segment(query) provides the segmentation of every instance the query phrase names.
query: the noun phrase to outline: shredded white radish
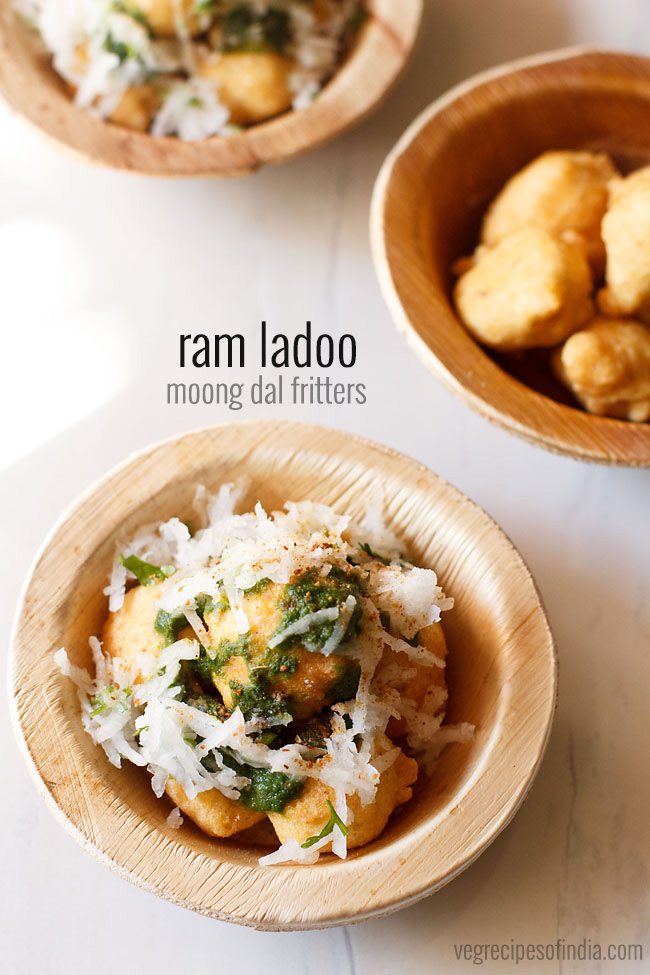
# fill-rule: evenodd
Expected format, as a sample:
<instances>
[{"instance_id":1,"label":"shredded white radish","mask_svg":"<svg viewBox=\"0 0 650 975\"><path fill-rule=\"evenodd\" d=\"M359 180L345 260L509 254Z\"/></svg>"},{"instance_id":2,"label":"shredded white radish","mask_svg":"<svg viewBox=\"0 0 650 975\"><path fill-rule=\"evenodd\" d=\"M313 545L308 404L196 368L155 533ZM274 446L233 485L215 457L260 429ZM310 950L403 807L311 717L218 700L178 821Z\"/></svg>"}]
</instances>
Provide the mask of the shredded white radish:
<instances>
[{"instance_id":1,"label":"shredded white radish","mask_svg":"<svg viewBox=\"0 0 650 975\"><path fill-rule=\"evenodd\" d=\"M386 644L398 653L402 653L421 664L426 666L437 667L442 669L446 666L444 660L438 657L424 647L410 644L404 640L396 637L383 630L382 638Z\"/></svg>"},{"instance_id":2,"label":"shredded white radish","mask_svg":"<svg viewBox=\"0 0 650 975\"><path fill-rule=\"evenodd\" d=\"M341 607L338 616L337 622L333 629L332 633L320 651L324 656L328 656L338 649L344 638L355 609L357 605L357 600L353 595L349 595Z\"/></svg>"},{"instance_id":3,"label":"shredded white radish","mask_svg":"<svg viewBox=\"0 0 650 975\"><path fill-rule=\"evenodd\" d=\"M339 607L332 607L319 610L306 615L273 636L268 642L269 648L274 648L293 636L306 634L314 627L326 622L331 622L337 620L341 614ZM327 643L320 652L326 654Z\"/></svg>"},{"instance_id":4,"label":"shredded white radish","mask_svg":"<svg viewBox=\"0 0 650 975\"><path fill-rule=\"evenodd\" d=\"M443 593L433 570L413 567L400 556L397 540L371 516L371 530L317 502L288 503L284 511L269 513L258 503L252 512L235 514L238 490L226 484L213 496L199 486L194 503L201 522L193 532L178 518L148 526L119 546L107 589L110 612L130 611L123 598L133 576L121 563L130 554L145 563L153 613L162 611L185 632L186 623L197 639L178 639L155 653L139 645L123 656L107 656L96 636L89 639L95 677L72 662L63 648L54 653L55 664L77 684L83 727L116 767L125 759L148 769L155 794L162 797L171 778L180 785L189 800L212 790L235 802L261 772L286 775L303 783L314 780L325 786L335 812L324 837L302 846L293 838L259 861L264 864L313 863L324 850L344 859L347 855L346 827L352 823L351 797L361 811L375 801L381 779L403 752L387 735L393 717L403 723L407 750L427 770L447 743L468 741L474 731L470 724L443 725L447 690L422 675L424 667L444 668L444 662L414 640L420 629L436 623L453 602ZM302 654L336 655L342 666L359 665L359 686L349 701L338 700L321 715L329 729L318 748L302 744L300 738L282 745L273 744L278 731L293 724L290 696L267 712L254 701L228 712L220 697L208 706L184 680L194 661L218 657L220 624L225 626L226 644L236 639L247 655L260 636L259 614L265 609L249 591L260 583L276 585L268 604L276 605L280 592L308 571L318 581L319 597L330 593L334 604L311 611L297 601L298 617L268 635L260 653L279 649L299 668ZM206 621L200 597L212 597L219 610ZM167 820L175 829L183 820L176 807ZM253 659L249 675L269 665ZM340 594L341 579L348 585L345 599Z\"/></svg>"},{"instance_id":5,"label":"shredded white radish","mask_svg":"<svg viewBox=\"0 0 650 975\"><path fill-rule=\"evenodd\" d=\"M203 647L209 648L210 643L208 631L203 624L196 610L189 607L185 609L184 614L187 620Z\"/></svg>"},{"instance_id":6,"label":"shredded white radish","mask_svg":"<svg viewBox=\"0 0 650 975\"><path fill-rule=\"evenodd\" d=\"M13 0L13 4L41 36L57 72L74 90L75 104L100 118L112 119L125 95L146 89L154 96L146 126L153 136L173 136L187 140L202 140L215 135L226 136L237 130L216 82L206 77L206 69L231 53L254 50L276 41L265 37L265 17L270 11L282 17L287 39L279 51L290 68L287 79L287 109L305 110L337 69L349 45L350 25L357 9L357 0L344 0L319 5L318 11L300 0L275 0L274 6L255 0L234 5L253 21L232 51L233 32L229 32L228 44L219 44L224 4L196 3L191 11L181 0L173 0L171 24L162 32L156 32L156 4L119 3L114 0ZM162 4L162 17L167 5Z\"/></svg>"},{"instance_id":7,"label":"shredded white radish","mask_svg":"<svg viewBox=\"0 0 650 975\"><path fill-rule=\"evenodd\" d=\"M184 821L183 817L178 807L174 807L167 817L166 821L167 825L174 829L177 829L181 827Z\"/></svg>"}]
</instances>

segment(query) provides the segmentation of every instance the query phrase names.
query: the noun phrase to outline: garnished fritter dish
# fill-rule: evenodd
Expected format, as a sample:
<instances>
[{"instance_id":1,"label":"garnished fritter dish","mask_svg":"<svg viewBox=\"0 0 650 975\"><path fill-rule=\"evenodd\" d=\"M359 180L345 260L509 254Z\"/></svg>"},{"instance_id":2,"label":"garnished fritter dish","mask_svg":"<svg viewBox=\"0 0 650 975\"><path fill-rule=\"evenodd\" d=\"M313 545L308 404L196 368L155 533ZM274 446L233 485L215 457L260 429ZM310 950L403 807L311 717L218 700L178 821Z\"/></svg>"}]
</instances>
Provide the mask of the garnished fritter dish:
<instances>
[{"instance_id":1,"label":"garnished fritter dish","mask_svg":"<svg viewBox=\"0 0 650 975\"><path fill-rule=\"evenodd\" d=\"M197 488L195 527L176 518L144 530L120 548L107 589L110 610L100 638L90 638L95 677L71 664L64 648L56 652L57 665L78 684L84 728L116 767L125 759L148 769L156 796L168 794L175 806L167 822L180 826L183 812L211 837L229 837L269 819L281 844L278 850L262 857L260 863L314 863L323 850L345 858L347 850L368 844L382 832L394 810L409 800L418 775L429 769L447 742L468 740L474 730L468 725L443 725L447 698L445 675L446 645L440 618L453 604L439 586L435 572L414 566L404 555L400 543L375 514L359 524L321 504L301 501L269 516L259 503L252 513L234 514L238 491L224 485L215 496Z\"/></svg>"},{"instance_id":2,"label":"garnished fritter dish","mask_svg":"<svg viewBox=\"0 0 650 975\"><path fill-rule=\"evenodd\" d=\"M507 353L536 349L551 349L549 367L583 407L591 413L640 422L650 420L650 166L623 178L605 153L558 151L544 153L512 178L493 201L483 220L480 243L473 257L457 262L456 307L469 332L486 347Z\"/></svg>"},{"instance_id":3,"label":"garnished fritter dish","mask_svg":"<svg viewBox=\"0 0 650 975\"><path fill-rule=\"evenodd\" d=\"M359 0L160 0L15 0L19 9L40 33L53 59L54 68L70 87L77 105L100 117L132 129L195 141L257 123L293 109L307 108L344 59L365 17L365 8Z\"/></svg>"}]
</instances>

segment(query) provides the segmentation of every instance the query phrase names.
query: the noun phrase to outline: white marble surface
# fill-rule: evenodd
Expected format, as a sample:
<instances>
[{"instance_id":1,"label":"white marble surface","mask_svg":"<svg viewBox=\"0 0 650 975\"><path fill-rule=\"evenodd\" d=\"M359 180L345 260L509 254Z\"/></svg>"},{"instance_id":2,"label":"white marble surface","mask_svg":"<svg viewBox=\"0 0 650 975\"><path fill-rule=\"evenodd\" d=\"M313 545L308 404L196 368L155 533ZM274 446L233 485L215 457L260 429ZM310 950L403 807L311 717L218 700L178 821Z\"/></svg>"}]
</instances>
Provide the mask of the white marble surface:
<instances>
[{"instance_id":1,"label":"white marble surface","mask_svg":"<svg viewBox=\"0 0 650 975\"><path fill-rule=\"evenodd\" d=\"M257 933L192 915L132 887L94 861L55 823L36 794L14 744L5 709L1 721L5 825L0 835L2 858L0 963L11 975L174 971L219 972L234 965L286 975L472 972L513 972L513 963L456 963L453 943L583 941L610 943L645 941L646 961L604 964L525 964L517 972L641 972L649 970L648 727L650 533L648 515L650 472L593 468L543 453L488 425L439 388L395 333L377 289L367 247L367 212L372 182L381 160L403 127L431 98L471 72L514 56L581 41L650 52L650 4L642 0L429 0L422 41L412 68L380 114L338 143L302 160L238 182L159 182L94 170L60 153L0 107L0 266L2 270L2 408L0 614L6 644L20 585L40 539L66 504L125 454L158 438L208 423L266 414L298 416L367 435L415 456L467 492L496 517L526 557L543 591L561 654L561 697L554 734L538 780L513 824L468 872L434 897L388 919L330 932L273 935ZM355 379L368 383L369 403L364 407L228 411L209 407L170 408L164 405L164 384L175 376L177 332L236 328L252 333L262 317L290 332L310 317L318 327L357 333L361 354Z\"/></svg>"}]
</instances>

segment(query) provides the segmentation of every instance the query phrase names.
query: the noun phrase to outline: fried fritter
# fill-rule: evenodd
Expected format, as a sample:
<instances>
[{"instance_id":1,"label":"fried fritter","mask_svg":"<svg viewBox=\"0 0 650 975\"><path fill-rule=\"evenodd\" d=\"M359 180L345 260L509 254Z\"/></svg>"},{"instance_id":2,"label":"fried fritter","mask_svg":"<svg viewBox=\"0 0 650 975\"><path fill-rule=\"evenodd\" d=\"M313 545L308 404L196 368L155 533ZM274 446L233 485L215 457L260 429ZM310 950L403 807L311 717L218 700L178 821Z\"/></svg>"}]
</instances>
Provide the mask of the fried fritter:
<instances>
[{"instance_id":1,"label":"fried fritter","mask_svg":"<svg viewBox=\"0 0 650 975\"><path fill-rule=\"evenodd\" d=\"M545 229L528 227L507 236L492 249L478 248L475 265L463 275L456 284L455 297L457 308L467 328L480 343L495 349L505 351L555 346L589 321L593 314L591 271L582 251L577 247L555 237Z\"/></svg>"},{"instance_id":2,"label":"fried fritter","mask_svg":"<svg viewBox=\"0 0 650 975\"><path fill-rule=\"evenodd\" d=\"M386 648L376 674L377 684L388 686L397 690L401 698L413 704L417 710L422 710L427 696L437 688L446 693L446 681L444 668L424 665L390 648ZM447 649L446 642L441 623L434 623L420 631L418 643L442 661L446 659ZM385 733L392 739L398 739L406 734L407 724L404 718L391 717ZM435 714L445 707L443 700L440 706L429 713Z\"/></svg>"},{"instance_id":3,"label":"fried fritter","mask_svg":"<svg viewBox=\"0 0 650 975\"><path fill-rule=\"evenodd\" d=\"M229 799L216 789L200 793L191 801L176 780L169 778L165 788L167 793L178 808L190 818L207 834L214 837L225 838L250 827L265 819L265 814L253 811L238 800Z\"/></svg>"},{"instance_id":4,"label":"fried fritter","mask_svg":"<svg viewBox=\"0 0 650 975\"><path fill-rule=\"evenodd\" d=\"M615 319L597 318L586 328L574 334L554 355L553 364L557 375L588 411L592 413L642 422L650 419L650 327L631 319Z\"/></svg>"},{"instance_id":5,"label":"fried fritter","mask_svg":"<svg viewBox=\"0 0 650 975\"><path fill-rule=\"evenodd\" d=\"M359 674L358 665L354 659L335 653L328 656L308 650L295 641L279 645L270 652L268 642L283 625L288 587L268 582L261 590L248 592L243 599L250 628L247 634L239 634L232 609L217 609L206 614L206 623L211 643L217 653L217 665L212 671L212 681L229 709L245 703L254 695L252 707L257 703L262 710L274 700L284 703L294 718L303 719L319 713L329 704L352 698L356 692ZM316 580L314 587L320 589L328 585L328 580Z\"/></svg>"},{"instance_id":6,"label":"fried fritter","mask_svg":"<svg viewBox=\"0 0 650 975\"><path fill-rule=\"evenodd\" d=\"M198 76L216 83L217 94L220 101L230 112L230 123L243 126L260 122L287 111L292 106L293 96L289 82L290 74L296 68L293 61L275 52L269 51L239 51L223 53L216 58L204 59L198 70Z\"/></svg>"},{"instance_id":7,"label":"fried fritter","mask_svg":"<svg viewBox=\"0 0 650 975\"><path fill-rule=\"evenodd\" d=\"M137 585L126 593L123 605L117 612L109 613L102 634L103 651L112 658L119 658L130 668L134 668L141 673L148 670L151 662L157 658L164 645L163 636L154 629L161 591L160 585Z\"/></svg>"},{"instance_id":8,"label":"fried fritter","mask_svg":"<svg viewBox=\"0 0 650 975\"><path fill-rule=\"evenodd\" d=\"M581 243L590 262L598 274L604 269L605 253L601 233L601 224L608 200L608 185L618 174L610 158L604 153L565 151L549 151L540 156L511 178L491 205L483 222L481 242L488 247L493 247L514 232L528 226L540 227L558 236L568 234Z\"/></svg>"},{"instance_id":9,"label":"fried fritter","mask_svg":"<svg viewBox=\"0 0 650 975\"><path fill-rule=\"evenodd\" d=\"M599 307L604 314L611 316L636 316L650 323L650 167L646 167L615 183L612 189L609 209L603 220L602 231L607 253L606 287L598 296Z\"/></svg>"},{"instance_id":10,"label":"fried fritter","mask_svg":"<svg viewBox=\"0 0 650 975\"><path fill-rule=\"evenodd\" d=\"M362 846L372 841L382 832L395 808L412 798L412 786L418 775L418 763L400 751L394 762L381 774L374 801L363 807L357 794L348 798L348 805L352 816L347 835L347 848L351 849ZM309 778L300 796L290 802L281 813L268 813L279 840L283 843L292 838L301 843L319 834L327 823L330 815L326 800L333 803L335 798L334 791L319 781Z\"/></svg>"},{"instance_id":11,"label":"fried fritter","mask_svg":"<svg viewBox=\"0 0 650 975\"><path fill-rule=\"evenodd\" d=\"M198 11L199 5L197 0L130 0L129 8L143 17L148 27L156 35L169 38L180 37L186 32L191 36L200 33L203 25Z\"/></svg>"},{"instance_id":12,"label":"fried fritter","mask_svg":"<svg viewBox=\"0 0 650 975\"><path fill-rule=\"evenodd\" d=\"M162 103L160 92L153 84L128 87L110 116L110 120L116 124L138 131L147 132Z\"/></svg>"}]
</instances>

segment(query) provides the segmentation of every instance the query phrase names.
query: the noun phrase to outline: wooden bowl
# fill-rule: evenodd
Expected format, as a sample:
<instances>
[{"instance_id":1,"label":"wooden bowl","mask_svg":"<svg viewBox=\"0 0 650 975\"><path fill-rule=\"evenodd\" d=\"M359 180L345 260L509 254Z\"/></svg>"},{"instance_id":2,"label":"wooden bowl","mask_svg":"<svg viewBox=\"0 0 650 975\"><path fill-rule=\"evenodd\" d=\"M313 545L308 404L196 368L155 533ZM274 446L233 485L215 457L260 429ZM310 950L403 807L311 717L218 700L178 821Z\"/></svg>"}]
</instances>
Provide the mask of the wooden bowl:
<instances>
[{"instance_id":1,"label":"wooden bowl","mask_svg":"<svg viewBox=\"0 0 650 975\"><path fill-rule=\"evenodd\" d=\"M366 117L377 107L405 67L417 36L422 10L422 0L369 0L370 15L350 56L309 109L285 114L228 137L216 137L198 142L185 142L172 138L156 138L94 118L74 105L61 78L55 73L36 32L25 25L8 2L0 4L0 91L10 106L50 136L88 160L119 169L161 176L229 176L250 173L265 164L283 161L331 140Z\"/></svg>"},{"instance_id":2,"label":"wooden bowl","mask_svg":"<svg viewBox=\"0 0 650 975\"><path fill-rule=\"evenodd\" d=\"M389 912L435 891L469 865L508 823L531 785L547 742L556 699L556 660L553 641L536 587L525 564L503 532L481 509L423 466L397 453L340 432L280 420L211 428L160 444L134 456L86 492L54 529L34 564L17 616L11 666L13 713L22 748L39 790L59 821L94 855L138 886L206 915L266 929L289 930L331 926ZM446 748L430 780L421 783L412 801L393 817L380 839L340 861L328 856L313 866L259 867L260 849L242 842L211 840L187 820L180 830L166 826L170 803L155 798L146 772L131 765L117 771L82 730L75 687L54 667L52 651L64 644L74 663L89 667L88 636L99 631L107 611L102 592L118 535L189 509L196 482L212 486L246 477L251 481L245 504L279 508L287 500L314 499L359 516L369 492L383 486L387 517L420 564L435 566L445 590L457 599L444 624L450 645L448 719L476 724L474 740Z\"/></svg>"},{"instance_id":3,"label":"wooden bowl","mask_svg":"<svg viewBox=\"0 0 650 975\"><path fill-rule=\"evenodd\" d=\"M565 390L550 377L545 357L527 354L520 359L491 356L469 336L453 309L451 294L454 279L450 268L457 257L473 252L486 206L514 173L543 151L551 149L595 149L609 151L625 172L650 162L650 59L600 51L569 50L521 61L493 70L453 89L422 113L404 134L383 165L374 192L371 223L372 248L381 285L396 325L435 376L485 417L532 442L578 459L630 466L650 466L650 425L592 416L579 409Z\"/></svg>"}]
</instances>

